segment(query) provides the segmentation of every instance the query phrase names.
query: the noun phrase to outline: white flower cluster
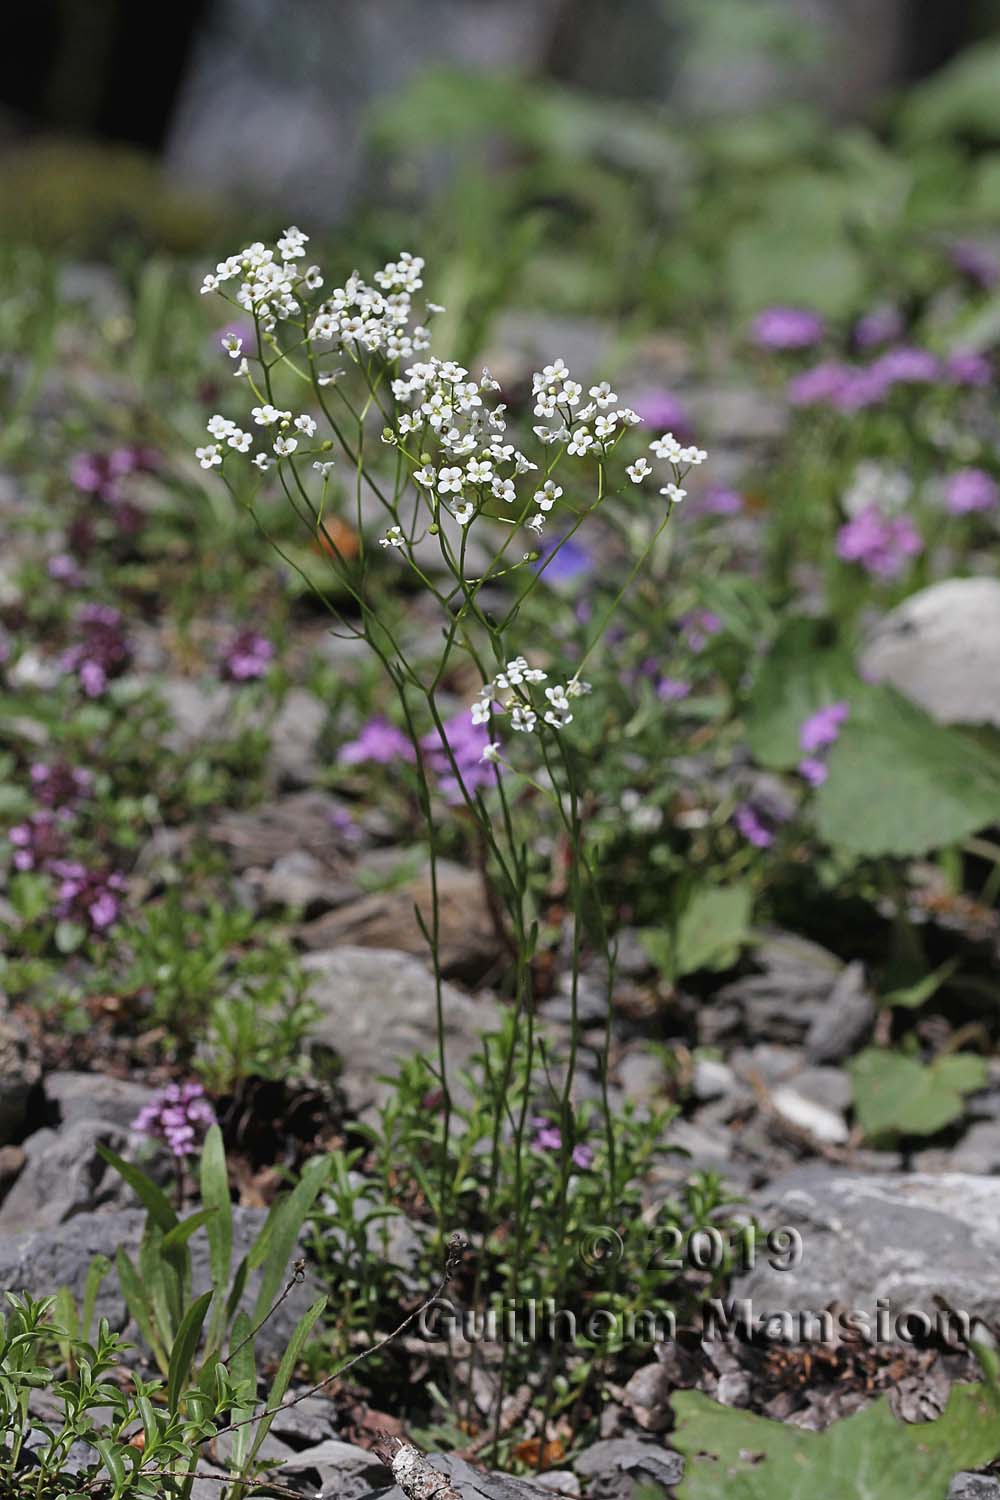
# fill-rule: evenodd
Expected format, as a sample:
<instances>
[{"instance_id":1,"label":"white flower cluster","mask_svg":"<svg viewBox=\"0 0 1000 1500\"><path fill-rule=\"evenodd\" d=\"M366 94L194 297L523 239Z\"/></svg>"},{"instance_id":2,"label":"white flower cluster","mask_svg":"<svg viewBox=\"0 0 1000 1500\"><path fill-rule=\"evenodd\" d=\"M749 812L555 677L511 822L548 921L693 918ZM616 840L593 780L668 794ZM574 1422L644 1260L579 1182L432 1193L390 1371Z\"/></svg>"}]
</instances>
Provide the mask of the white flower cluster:
<instances>
[{"instance_id":1,"label":"white flower cluster","mask_svg":"<svg viewBox=\"0 0 1000 1500\"><path fill-rule=\"evenodd\" d=\"M405 449L415 436L421 455L428 441L435 440L441 457L452 461L437 465L425 461L413 473L414 480L429 494L432 511L443 500L458 523L465 526L490 499L512 507L517 498L516 478L538 467L504 438L506 432L505 407L500 403L487 408L483 396L500 388L487 369L478 381L468 379L468 370L454 362L436 358L407 367L403 375L392 382L392 392L398 404L411 408L400 413L390 439Z\"/></svg>"},{"instance_id":2,"label":"white flower cluster","mask_svg":"<svg viewBox=\"0 0 1000 1500\"><path fill-rule=\"evenodd\" d=\"M318 308L308 334L311 341L331 342L382 355L388 360L411 357L429 347L430 337L425 325L409 327L412 315L412 293L422 286L423 259L403 251L398 262L390 262L374 276L377 288L369 287L356 272Z\"/></svg>"},{"instance_id":3,"label":"white flower cluster","mask_svg":"<svg viewBox=\"0 0 1000 1500\"><path fill-rule=\"evenodd\" d=\"M256 425L263 427L276 426L277 434L273 443L273 452L279 457L289 457L298 449L300 437L312 438L317 430L316 421L307 413L294 417L290 411L281 411L268 404L252 408L251 414ZM223 463L224 445L241 453L249 452L252 442L252 434L242 430L231 420L215 413L207 424L207 431L216 441L212 444L195 449L195 454L204 470ZM273 461L265 452L256 455L252 461L262 472L271 466Z\"/></svg>"},{"instance_id":4,"label":"white flower cluster","mask_svg":"<svg viewBox=\"0 0 1000 1500\"><path fill-rule=\"evenodd\" d=\"M472 723L476 725L490 724L494 714L509 714L510 727L516 732L529 733L536 729L540 714L545 724L560 730L572 721L571 701L590 692L590 684L575 678L566 684L552 684L544 688L544 705L537 695L533 698L530 689L547 682L548 674L541 669L531 668L524 657L517 657L481 689L471 708Z\"/></svg>"}]
</instances>

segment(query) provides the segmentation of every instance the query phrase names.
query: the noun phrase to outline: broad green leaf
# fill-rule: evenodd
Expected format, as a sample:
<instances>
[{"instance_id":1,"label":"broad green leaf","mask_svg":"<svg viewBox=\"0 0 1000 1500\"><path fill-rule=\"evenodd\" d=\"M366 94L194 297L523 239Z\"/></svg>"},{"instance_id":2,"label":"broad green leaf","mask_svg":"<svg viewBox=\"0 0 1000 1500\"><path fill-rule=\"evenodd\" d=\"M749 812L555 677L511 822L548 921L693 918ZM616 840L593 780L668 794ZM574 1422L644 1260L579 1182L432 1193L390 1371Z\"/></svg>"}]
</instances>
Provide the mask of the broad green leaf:
<instances>
[{"instance_id":1,"label":"broad green leaf","mask_svg":"<svg viewBox=\"0 0 1000 1500\"><path fill-rule=\"evenodd\" d=\"M828 843L853 854L872 857L917 855L958 842L1000 818L1000 761L993 751L958 729L942 726L890 689L884 687L856 712L854 707L829 755L829 775L816 797L817 830Z\"/></svg>"},{"instance_id":2,"label":"broad green leaf","mask_svg":"<svg viewBox=\"0 0 1000 1500\"><path fill-rule=\"evenodd\" d=\"M898 1052L873 1047L864 1050L848 1065L854 1091L854 1107L867 1139L896 1134L930 1136L963 1114L963 1095L985 1085L987 1075L985 1060L971 1054L954 1054L940 1058L930 1065Z\"/></svg>"},{"instance_id":3,"label":"broad green leaf","mask_svg":"<svg viewBox=\"0 0 1000 1500\"><path fill-rule=\"evenodd\" d=\"M703 886L694 890L678 922L675 937L662 929L644 929L639 935L649 955L670 977L675 978L704 969L719 969L731 966L738 958L740 949L749 938L753 894L748 886L736 884L729 886Z\"/></svg>"},{"instance_id":4,"label":"broad green leaf","mask_svg":"<svg viewBox=\"0 0 1000 1500\"><path fill-rule=\"evenodd\" d=\"M737 1409L721 1406L700 1392L684 1391L671 1398L677 1426L669 1441L685 1458L685 1476L676 1493L680 1500L846 1500L945 1500L951 1478L962 1467L979 1467L1000 1452L1000 1422L995 1401L985 1386L954 1387L944 1413L933 1423L907 1424L897 1421L884 1397L853 1416L836 1422L823 1433L811 1433Z\"/></svg>"},{"instance_id":5,"label":"broad green leaf","mask_svg":"<svg viewBox=\"0 0 1000 1500\"><path fill-rule=\"evenodd\" d=\"M799 738L802 722L821 707L840 700L848 701L855 713L858 693L871 691L858 677L850 657L843 648L829 643L824 623L807 619L793 619L784 627L759 668L751 690L747 722L747 743L757 762L771 769L786 770L795 767L803 756Z\"/></svg>"},{"instance_id":6,"label":"broad green leaf","mask_svg":"<svg viewBox=\"0 0 1000 1500\"><path fill-rule=\"evenodd\" d=\"M216 1210L210 1207L205 1207L182 1220L173 1229L163 1236L161 1247L163 1251L170 1252L186 1245L195 1232L203 1226L210 1223Z\"/></svg>"},{"instance_id":7,"label":"broad green leaf","mask_svg":"<svg viewBox=\"0 0 1000 1500\"><path fill-rule=\"evenodd\" d=\"M181 1320L170 1355L167 1383L167 1398L168 1410L177 1411L180 1396L188 1381L205 1316L214 1293L210 1291L203 1294L192 1303Z\"/></svg>"}]
</instances>

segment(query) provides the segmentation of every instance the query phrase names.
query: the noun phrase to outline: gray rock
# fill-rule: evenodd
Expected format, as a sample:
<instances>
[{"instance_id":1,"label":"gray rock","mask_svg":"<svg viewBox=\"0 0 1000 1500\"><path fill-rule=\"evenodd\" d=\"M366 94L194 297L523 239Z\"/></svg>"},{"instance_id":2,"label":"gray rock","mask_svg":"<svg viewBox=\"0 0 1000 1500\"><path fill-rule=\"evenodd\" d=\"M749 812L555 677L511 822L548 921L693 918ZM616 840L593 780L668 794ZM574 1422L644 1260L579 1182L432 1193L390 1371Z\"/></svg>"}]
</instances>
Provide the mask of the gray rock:
<instances>
[{"instance_id":1,"label":"gray rock","mask_svg":"<svg viewBox=\"0 0 1000 1500\"><path fill-rule=\"evenodd\" d=\"M874 1000L865 986L863 965L852 961L837 978L824 1004L815 1014L807 1032L805 1041L807 1058L813 1063L836 1062L848 1056L865 1037L873 1023L876 1009Z\"/></svg>"},{"instance_id":2,"label":"gray rock","mask_svg":"<svg viewBox=\"0 0 1000 1500\"><path fill-rule=\"evenodd\" d=\"M577 1458L574 1464L575 1472L587 1481L588 1500L628 1500L643 1485L672 1486L680 1481L683 1471L683 1460L679 1455L659 1444L628 1437L602 1440L589 1446Z\"/></svg>"},{"instance_id":3,"label":"gray rock","mask_svg":"<svg viewBox=\"0 0 1000 1500\"><path fill-rule=\"evenodd\" d=\"M716 1059L700 1057L695 1060L692 1077L692 1092L695 1098L701 1101L707 1101L725 1096L735 1090L737 1085L735 1075L728 1065Z\"/></svg>"},{"instance_id":4,"label":"gray rock","mask_svg":"<svg viewBox=\"0 0 1000 1500\"><path fill-rule=\"evenodd\" d=\"M1000 1500L1000 1480L992 1477L961 1472L952 1479L948 1494L948 1500Z\"/></svg>"},{"instance_id":5,"label":"gray rock","mask_svg":"<svg viewBox=\"0 0 1000 1500\"><path fill-rule=\"evenodd\" d=\"M155 1097L156 1091L134 1081L116 1078L100 1073L87 1073L57 1070L46 1074L44 1084L45 1099L57 1107L61 1126L70 1126L82 1121L103 1121L127 1131L143 1106Z\"/></svg>"},{"instance_id":6,"label":"gray rock","mask_svg":"<svg viewBox=\"0 0 1000 1500\"><path fill-rule=\"evenodd\" d=\"M943 1296L951 1306L992 1323L1000 1316L1000 1276L994 1251L1000 1235L1000 1179L955 1173L862 1175L818 1165L793 1169L753 1197L750 1207L767 1231L788 1225L799 1229L804 1244L801 1265L782 1272L771 1268L764 1259L733 1286L734 1297L751 1297L755 1316L787 1309L818 1312L834 1302L874 1315L876 1300L885 1297L894 1311L909 1306L935 1316L935 1295Z\"/></svg>"},{"instance_id":7,"label":"gray rock","mask_svg":"<svg viewBox=\"0 0 1000 1500\"><path fill-rule=\"evenodd\" d=\"M973 1123L954 1149L932 1148L916 1153L912 1163L915 1170L929 1173L956 1172L987 1175L1000 1173L1000 1121L989 1120Z\"/></svg>"},{"instance_id":8,"label":"gray rock","mask_svg":"<svg viewBox=\"0 0 1000 1500\"><path fill-rule=\"evenodd\" d=\"M624 1389L623 1402L639 1426L647 1431L658 1432L665 1430L672 1423L672 1414L668 1405L672 1387L671 1376L661 1363L655 1362L640 1368L631 1376Z\"/></svg>"},{"instance_id":9,"label":"gray rock","mask_svg":"<svg viewBox=\"0 0 1000 1500\"><path fill-rule=\"evenodd\" d=\"M645 1104L664 1099L666 1078L662 1058L644 1050L632 1049L620 1060L617 1068L619 1084L626 1098Z\"/></svg>"},{"instance_id":10,"label":"gray rock","mask_svg":"<svg viewBox=\"0 0 1000 1500\"><path fill-rule=\"evenodd\" d=\"M274 1417L271 1430L280 1438L300 1450L323 1442L335 1431L337 1414L333 1401L322 1395L304 1395L294 1389L284 1407Z\"/></svg>"},{"instance_id":11,"label":"gray rock","mask_svg":"<svg viewBox=\"0 0 1000 1500\"><path fill-rule=\"evenodd\" d=\"M736 1004L740 1006L745 1024L754 1035L762 1035L775 1042L799 1042L825 1009L834 985L843 967L837 958L818 945L792 934L777 932L769 935L758 947L755 957L764 972L739 978L718 992L713 1003L724 1007Z\"/></svg>"},{"instance_id":12,"label":"gray rock","mask_svg":"<svg viewBox=\"0 0 1000 1500\"><path fill-rule=\"evenodd\" d=\"M101 1143L128 1158L143 1141L107 1121L80 1119L59 1130L43 1129L30 1135L24 1144L26 1162L0 1209L0 1234L18 1234L52 1228L88 1210L109 1206L121 1207L132 1201L132 1192L118 1173L100 1157L96 1146Z\"/></svg>"},{"instance_id":13,"label":"gray rock","mask_svg":"<svg viewBox=\"0 0 1000 1500\"><path fill-rule=\"evenodd\" d=\"M532 1483L556 1494L570 1497L570 1500L577 1500L581 1493L580 1483L576 1475L567 1470L549 1470L534 1476Z\"/></svg>"},{"instance_id":14,"label":"gray rock","mask_svg":"<svg viewBox=\"0 0 1000 1500\"><path fill-rule=\"evenodd\" d=\"M1000 645L1000 583L991 576L944 580L910 596L881 622L862 655L861 670L871 680L888 682L942 723L1000 724L1000 679L995 668Z\"/></svg>"},{"instance_id":15,"label":"gray rock","mask_svg":"<svg viewBox=\"0 0 1000 1500\"><path fill-rule=\"evenodd\" d=\"M311 1042L335 1050L345 1061L342 1084L351 1107L360 1110L386 1097L390 1086L375 1080L390 1071L395 1060L419 1053L436 1056L436 996L433 976L415 957L392 950L346 946L305 956L302 964L312 981L310 994L322 1013L311 1034ZM496 1001L484 995L473 999L446 982L443 988L443 1010L450 1081L457 1095L457 1078L475 1049L480 1032L497 1028L501 1015Z\"/></svg>"},{"instance_id":16,"label":"gray rock","mask_svg":"<svg viewBox=\"0 0 1000 1500\"><path fill-rule=\"evenodd\" d=\"M440 1473L446 1475L463 1496L463 1500L540 1500L551 1500L551 1490L535 1481L495 1472L484 1472L473 1467L465 1461L453 1455L432 1454L428 1456L428 1463ZM408 1500L398 1485L393 1485L386 1489L371 1493L370 1500L388 1500Z\"/></svg>"},{"instance_id":17,"label":"gray rock","mask_svg":"<svg viewBox=\"0 0 1000 1500\"><path fill-rule=\"evenodd\" d=\"M319 746L328 717L328 706L310 692L296 687L287 694L270 728L271 742L269 769L280 786L295 788L307 787L315 782L320 771Z\"/></svg>"},{"instance_id":18,"label":"gray rock","mask_svg":"<svg viewBox=\"0 0 1000 1500\"><path fill-rule=\"evenodd\" d=\"M0 1013L0 1146L9 1143L24 1127L27 1108L32 1091L39 1079L41 1071L30 1037L24 1027L13 1017Z\"/></svg>"},{"instance_id":19,"label":"gray rock","mask_svg":"<svg viewBox=\"0 0 1000 1500\"><path fill-rule=\"evenodd\" d=\"M270 868L280 858L304 852L314 855L338 881L347 878L349 864L341 835L337 832L336 819L343 804L323 793L306 791L283 796L250 811L225 813L209 827L209 838L224 848L234 869L241 873L253 867Z\"/></svg>"},{"instance_id":20,"label":"gray rock","mask_svg":"<svg viewBox=\"0 0 1000 1500\"><path fill-rule=\"evenodd\" d=\"M391 1479L390 1471L374 1453L333 1438L329 1438L286 1460L274 1476L277 1481L305 1496L337 1496L337 1500L357 1500L379 1486L385 1486Z\"/></svg>"},{"instance_id":21,"label":"gray rock","mask_svg":"<svg viewBox=\"0 0 1000 1500\"><path fill-rule=\"evenodd\" d=\"M89 1267L95 1255L101 1254L113 1262L119 1246L135 1260L147 1216L138 1208L110 1212L83 1212L55 1228L18 1235L0 1235L0 1290L26 1291L36 1296L45 1295L62 1286L68 1287L80 1305ZM296 1323L319 1293L315 1280L308 1276L288 1296L255 1337L259 1364L271 1363L282 1356ZM266 1211L233 1206L233 1268L250 1249L266 1219ZM113 1330L124 1330L129 1319L114 1269L105 1277L96 1299L95 1320L106 1316ZM197 1295L209 1288L208 1245L204 1230L196 1231L191 1240L193 1294ZM250 1312L260 1275L252 1273L242 1305Z\"/></svg>"},{"instance_id":22,"label":"gray rock","mask_svg":"<svg viewBox=\"0 0 1000 1500\"><path fill-rule=\"evenodd\" d=\"M771 1103L780 1116L791 1124L807 1132L821 1142L836 1144L846 1143L850 1135L845 1121L839 1113L814 1099L798 1087L782 1085L771 1093Z\"/></svg>"},{"instance_id":23,"label":"gray rock","mask_svg":"<svg viewBox=\"0 0 1000 1500\"><path fill-rule=\"evenodd\" d=\"M428 943L414 912L418 907L429 927L433 901L429 864L422 865L410 879L339 905L325 916L300 928L299 939L310 949L336 948L345 945L402 951L427 961ZM439 860L437 867L439 956L442 972L448 977L475 982L494 964L499 954L498 938L486 901L482 881L478 873L449 860ZM607 1001L603 999L600 1014L604 1015Z\"/></svg>"},{"instance_id":24,"label":"gray rock","mask_svg":"<svg viewBox=\"0 0 1000 1500\"><path fill-rule=\"evenodd\" d=\"M181 678L169 678L158 683L158 691L166 704L171 720L171 727L164 739L165 748L179 754L188 753L207 741L228 737L231 733L234 689L229 683Z\"/></svg>"},{"instance_id":25,"label":"gray rock","mask_svg":"<svg viewBox=\"0 0 1000 1500\"><path fill-rule=\"evenodd\" d=\"M316 917L348 902L358 895L358 888L350 876L334 874L324 862L305 850L297 850L280 856L269 870L248 872L248 880L263 908L290 907L299 909L308 917Z\"/></svg>"}]
</instances>

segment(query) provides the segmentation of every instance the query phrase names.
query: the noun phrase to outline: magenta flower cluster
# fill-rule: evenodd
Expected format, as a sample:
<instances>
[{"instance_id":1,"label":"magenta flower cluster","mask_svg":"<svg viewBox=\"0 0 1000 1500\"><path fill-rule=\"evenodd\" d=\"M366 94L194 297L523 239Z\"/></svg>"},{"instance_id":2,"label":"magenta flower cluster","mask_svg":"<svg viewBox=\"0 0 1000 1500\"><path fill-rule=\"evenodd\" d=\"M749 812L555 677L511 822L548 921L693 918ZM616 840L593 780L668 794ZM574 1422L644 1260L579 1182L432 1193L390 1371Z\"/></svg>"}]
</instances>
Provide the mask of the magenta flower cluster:
<instances>
[{"instance_id":1,"label":"magenta flower cluster","mask_svg":"<svg viewBox=\"0 0 1000 1500\"><path fill-rule=\"evenodd\" d=\"M820 342L826 331L825 320L817 313L808 309L786 306L772 306L762 311L754 320L751 331L752 339L759 347L775 351L793 351L811 347Z\"/></svg>"},{"instance_id":2,"label":"magenta flower cluster","mask_svg":"<svg viewBox=\"0 0 1000 1500\"><path fill-rule=\"evenodd\" d=\"M453 805L461 803L463 795L458 776L469 794L493 784L493 768L481 758L490 741L487 725L472 724L469 714L463 712L443 723L444 740L435 728L420 740L426 763L446 801ZM364 725L357 738L342 745L337 759L344 765L371 763L386 765L402 760L412 763L415 759L413 745L405 734L383 716L375 716Z\"/></svg>"},{"instance_id":3,"label":"magenta flower cluster","mask_svg":"<svg viewBox=\"0 0 1000 1500\"><path fill-rule=\"evenodd\" d=\"M143 1107L133 1122L131 1129L165 1143L175 1158L182 1159L195 1154L210 1126L216 1122L216 1116L202 1086L195 1082L171 1083L160 1096Z\"/></svg>"},{"instance_id":4,"label":"magenta flower cluster","mask_svg":"<svg viewBox=\"0 0 1000 1500\"><path fill-rule=\"evenodd\" d=\"M850 706L846 701L839 700L822 707L804 720L800 727L799 736L800 749L806 753L798 766L799 774L812 786L819 786L827 779L828 773L825 754L838 739L841 727L849 716Z\"/></svg>"},{"instance_id":5,"label":"magenta flower cluster","mask_svg":"<svg viewBox=\"0 0 1000 1500\"><path fill-rule=\"evenodd\" d=\"M79 640L63 654L60 664L64 672L75 674L84 693L89 697L100 697L104 692L110 679L122 673L130 663L132 655L131 648L125 635L119 611L110 605L91 603L82 606L75 617Z\"/></svg>"},{"instance_id":6,"label":"magenta flower cluster","mask_svg":"<svg viewBox=\"0 0 1000 1500\"><path fill-rule=\"evenodd\" d=\"M836 553L841 560L858 564L875 577L887 580L895 578L903 572L908 562L923 551L923 540L915 525L905 516L888 517L876 504L870 504L838 530L836 541Z\"/></svg>"},{"instance_id":7,"label":"magenta flower cluster","mask_svg":"<svg viewBox=\"0 0 1000 1500\"><path fill-rule=\"evenodd\" d=\"M240 631L226 647L220 672L224 679L236 682L242 682L260 679L265 673L275 654L275 648L271 641L250 627Z\"/></svg>"},{"instance_id":8,"label":"magenta flower cluster","mask_svg":"<svg viewBox=\"0 0 1000 1500\"><path fill-rule=\"evenodd\" d=\"M125 877L118 872L88 868L78 861L59 859L50 862L48 869L57 879L57 900L54 913L58 918L80 921L92 932L99 934L106 932L119 918L121 907L121 898L126 888Z\"/></svg>"},{"instance_id":9,"label":"magenta flower cluster","mask_svg":"<svg viewBox=\"0 0 1000 1500\"><path fill-rule=\"evenodd\" d=\"M928 386L939 383L955 386L982 386L991 383L994 372L989 361L980 354L969 351L957 351L944 360L923 349L902 345L887 350L868 365L853 365L847 362L827 360L797 374L789 381L786 391L787 400L795 407L828 406L845 414L883 403L897 387Z\"/></svg>"},{"instance_id":10,"label":"magenta flower cluster","mask_svg":"<svg viewBox=\"0 0 1000 1500\"><path fill-rule=\"evenodd\" d=\"M949 476L945 483L945 504L951 514L959 515L991 509L997 505L1000 494L996 480L981 468L970 467L956 471Z\"/></svg>"}]
</instances>

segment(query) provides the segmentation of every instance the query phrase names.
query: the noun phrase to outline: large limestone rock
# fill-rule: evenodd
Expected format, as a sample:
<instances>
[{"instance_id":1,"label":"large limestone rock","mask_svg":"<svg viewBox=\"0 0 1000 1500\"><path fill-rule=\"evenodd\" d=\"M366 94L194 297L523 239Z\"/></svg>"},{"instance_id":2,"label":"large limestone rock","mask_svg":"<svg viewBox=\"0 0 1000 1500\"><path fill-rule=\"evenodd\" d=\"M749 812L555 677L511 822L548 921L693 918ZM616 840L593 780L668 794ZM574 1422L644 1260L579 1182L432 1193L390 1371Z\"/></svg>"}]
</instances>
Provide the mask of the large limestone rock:
<instances>
[{"instance_id":1,"label":"large limestone rock","mask_svg":"<svg viewBox=\"0 0 1000 1500\"><path fill-rule=\"evenodd\" d=\"M863 653L861 670L870 680L888 682L942 723L1000 724L1000 583L989 577L944 580L912 595L882 620Z\"/></svg>"}]
</instances>

